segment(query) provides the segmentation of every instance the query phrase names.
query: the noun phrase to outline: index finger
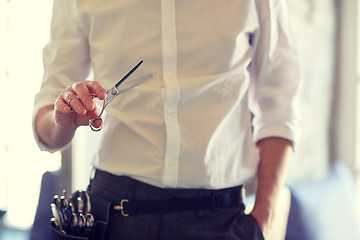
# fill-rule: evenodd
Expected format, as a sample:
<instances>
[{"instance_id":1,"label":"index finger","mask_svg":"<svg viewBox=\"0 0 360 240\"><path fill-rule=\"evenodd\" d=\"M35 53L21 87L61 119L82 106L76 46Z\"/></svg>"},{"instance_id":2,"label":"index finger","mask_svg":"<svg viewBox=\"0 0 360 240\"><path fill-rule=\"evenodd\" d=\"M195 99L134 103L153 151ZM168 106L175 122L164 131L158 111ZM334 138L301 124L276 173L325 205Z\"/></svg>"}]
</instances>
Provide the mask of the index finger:
<instances>
[{"instance_id":1,"label":"index finger","mask_svg":"<svg viewBox=\"0 0 360 240\"><path fill-rule=\"evenodd\" d=\"M97 81L85 81L86 85L88 88L91 94L96 95L96 97L102 100L104 100L106 98L107 94L107 92L105 88L102 84L101 82Z\"/></svg>"},{"instance_id":2,"label":"index finger","mask_svg":"<svg viewBox=\"0 0 360 240\"><path fill-rule=\"evenodd\" d=\"M73 84L72 87L73 90L80 99L83 105L88 111L92 111L95 107L95 104L92 98L93 95L95 95L101 100L105 99L106 95L106 91L102 84L100 82L96 81L83 81L85 82L77 83Z\"/></svg>"}]
</instances>

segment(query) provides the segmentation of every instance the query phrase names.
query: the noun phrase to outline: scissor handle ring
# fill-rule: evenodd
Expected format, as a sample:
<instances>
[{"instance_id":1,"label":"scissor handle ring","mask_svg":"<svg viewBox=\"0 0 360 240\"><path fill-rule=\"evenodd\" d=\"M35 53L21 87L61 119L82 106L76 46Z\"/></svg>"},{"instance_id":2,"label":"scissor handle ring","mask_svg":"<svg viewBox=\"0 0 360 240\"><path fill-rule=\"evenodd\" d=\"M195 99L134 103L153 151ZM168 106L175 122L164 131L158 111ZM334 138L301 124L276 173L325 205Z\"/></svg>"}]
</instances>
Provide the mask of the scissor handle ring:
<instances>
[{"instance_id":1,"label":"scissor handle ring","mask_svg":"<svg viewBox=\"0 0 360 240\"><path fill-rule=\"evenodd\" d=\"M94 127L92 124L95 120L99 119L102 120L102 118L100 116L93 119L90 119L88 118L89 125L91 129L92 130L96 132L100 131L103 127L103 120L100 127L98 128Z\"/></svg>"},{"instance_id":2,"label":"scissor handle ring","mask_svg":"<svg viewBox=\"0 0 360 240\"><path fill-rule=\"evenodd\" d=\"M98 128L94 127L92 124L95 120L99 119L102 120L102 118L101 117L105 109L106 105L106 100L104 100L103 103L103 105L100 112L99 116L93 119L88 118L87 120L88 120L89 125L91 129L92 130L96 132L100 131L103 127L103 121L101 122L101 126ZM97 98L96 95L93 95L92 98Z\"/></svg>"}]
</instances>

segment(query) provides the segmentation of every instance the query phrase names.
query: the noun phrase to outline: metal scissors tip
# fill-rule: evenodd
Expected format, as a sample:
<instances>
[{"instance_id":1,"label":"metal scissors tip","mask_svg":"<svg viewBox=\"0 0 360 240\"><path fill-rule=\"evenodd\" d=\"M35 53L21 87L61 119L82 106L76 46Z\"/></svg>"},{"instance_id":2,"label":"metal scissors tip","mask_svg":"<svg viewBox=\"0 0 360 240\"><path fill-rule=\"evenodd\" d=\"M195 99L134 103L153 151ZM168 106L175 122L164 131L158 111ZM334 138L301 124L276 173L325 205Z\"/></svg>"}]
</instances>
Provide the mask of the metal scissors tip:
<instances>
[{"instance_id":1,"label":"metal scissors tip","mask_svg":"<svg viewBox=\"0 0 360 240\"><path fill-rule=\"evenodd\" d=\"M154 76L151 74L149 74L140 78L136 79L130 84L124 84L124 88L120 90L119 87L130 75L136 71L139 66L143 63L143 60L142 60L134 66L125 76L116 83L114 87L113 87L107 91L108 95L104 101L104 103L99 115L99 116L93 119L88 119L89 124L91 129L94 131L99 131L102 129L102 125L98 128L94 127L92 124L95 120L100 119L107 105L121 92L123 92L137 86L138 85L152 78Z\"/></svg>"},{"instance_id":2,"label":"metal scissors tip","mask_svg":"<svg viewBox=\"0 0 360 240\"><path fill-rule=\"evenodd\" d=\"M117 84L115 84L115 87L118 88L120 84L130 76L143 62L143 60L141 60L138 64L131 69L123 78L119 80Z\"/></svg>"}]
</instances>

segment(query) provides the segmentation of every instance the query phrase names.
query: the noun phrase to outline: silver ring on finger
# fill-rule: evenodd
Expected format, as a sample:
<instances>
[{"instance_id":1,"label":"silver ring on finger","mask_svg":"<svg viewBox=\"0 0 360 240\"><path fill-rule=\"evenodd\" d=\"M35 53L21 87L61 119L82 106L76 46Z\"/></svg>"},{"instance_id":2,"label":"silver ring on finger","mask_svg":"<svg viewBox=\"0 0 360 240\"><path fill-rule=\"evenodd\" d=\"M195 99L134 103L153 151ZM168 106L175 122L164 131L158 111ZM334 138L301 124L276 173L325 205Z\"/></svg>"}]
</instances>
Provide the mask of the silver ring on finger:
<instances>
[{"instance_id":1,"label":"silver ring on finger","mask_svg":"<svg viewBox=\"0 0 360 240\"><path fill-rule=\"evenodd\" d=\"M72 100L76 99L80 100L78 97L74 96L75 97L71 97L67 102L67 103L71 108L70 104Z\"/></svg>"}]
</instances>

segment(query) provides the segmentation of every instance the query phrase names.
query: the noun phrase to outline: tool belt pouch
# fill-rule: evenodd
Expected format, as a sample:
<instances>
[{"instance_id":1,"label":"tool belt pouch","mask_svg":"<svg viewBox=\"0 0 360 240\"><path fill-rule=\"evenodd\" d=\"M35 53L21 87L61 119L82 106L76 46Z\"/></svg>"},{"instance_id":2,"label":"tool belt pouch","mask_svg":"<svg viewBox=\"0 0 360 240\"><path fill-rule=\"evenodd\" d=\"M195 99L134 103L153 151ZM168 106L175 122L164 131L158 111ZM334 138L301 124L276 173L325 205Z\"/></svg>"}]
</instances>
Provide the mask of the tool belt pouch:
<instances>
[{"instance_id":1,"label":"tool belt pouch","mask_svg":"<svg viewBox=\"0 0 360 240\"><path fill-rule=\"evenodd\" d=\"M53 225L51 225L52 237L53 240L101 240L105 238L107 227L109 220L110 209L112 204L112 202L108 200L98 196L94 194L87 190L88 195L90 196L91 206L91 212L94 217L94 223L91 228L73 229L67 232L66 231L62 231L58 229Z\"/></svg>"},{"instance_id":2,"label":"tool belt pouch","mask_svg":"<svg viewBox=\"0 0 360 240\"><path fill-rule=\"evenodd\" d=\"M51 228L52 234L52 239L55 240L88 240L93 238L77 236L68 234L64 234L54 227Z\"/></svg>"}]
</instances>

